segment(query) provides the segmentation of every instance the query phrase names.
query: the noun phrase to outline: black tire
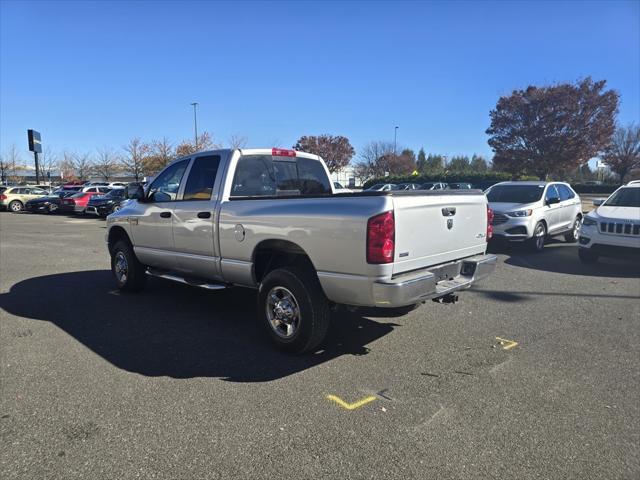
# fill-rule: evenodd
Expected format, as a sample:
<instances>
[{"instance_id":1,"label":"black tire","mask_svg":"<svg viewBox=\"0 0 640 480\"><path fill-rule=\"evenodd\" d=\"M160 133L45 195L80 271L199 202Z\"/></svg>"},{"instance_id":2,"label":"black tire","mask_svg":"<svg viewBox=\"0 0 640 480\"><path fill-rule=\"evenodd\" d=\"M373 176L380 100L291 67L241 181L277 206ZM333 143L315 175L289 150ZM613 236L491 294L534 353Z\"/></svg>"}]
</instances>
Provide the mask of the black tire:
<instances>
[{"instance_id":1,"label":"black tire","mask_svg":"<svg viewBox=\"0 0 640 480\"><path fill-rule=\"evenodd\" d=\"M146 280L145 267L138 260L130 244L124 240L120 240L114 246L112 250L111 261L111 269L115 279L118 290L128 292L136 292L142 290ZM122 268L126 269L123 276Z\"/></svg>"},{"instance_id":2,"label":"black tire","mask_svg":"<svg viewBox=\"0 0 640 480\"><path fill-rule=\"evenodd\" d=\"M14 200L9 203L8 208L10 211L15 213L20 212L24 210L24 206L22 202L18 200Z\"/></svg>"},{"instance_id":3,"label":"black tire","mask_svg":"<svg viewBox=\"0 0 640 480\"><path fill-rule=\"evenodd\" d=\"M545 224L542 222L538 222L535 227L533 237L527 241L529 249L534 253L538 253L543 250L547 232Z\"/></svg>"},{"instance_id":4,"label":"black tire","mask_svg":"<svg viewBox=\"0 0 640 480\"><path fill-rule=\"evenodd\" d=\"M258 293L258 316L259 328L268 336L277 348L293 353L300 354L314 350L320 345L325 338L330 324L331 315L329 303L323 292L317 277L310 272L297 268L283 268L271 271L263 280ZM290 326L292 332L288 332Z\"/></svg>"},{"instance_id":5,"label":"black tire","mask_svg":"<svg viewBox=\"0 0 640 480\"><path fill-rule=\"evenodd\" d=\"M581 217L577 216L574 221L572 225L572 230L567 233L564 236L565 241L569 243L575 243L578 241L580 228L581 224Z\"/></svg>"},{"instance_id":6,"label":"black tire","mask_svg":"<svg viewBox=\"0 0 640 480\"><path fill-rule=\"evenodd\" d=\"M579 258L582 263L588 264L592 264L597 262L599 257L596 253L593 252L588 249L583 248L579 248L578 253Z\"/></svg>"}]
</instances>

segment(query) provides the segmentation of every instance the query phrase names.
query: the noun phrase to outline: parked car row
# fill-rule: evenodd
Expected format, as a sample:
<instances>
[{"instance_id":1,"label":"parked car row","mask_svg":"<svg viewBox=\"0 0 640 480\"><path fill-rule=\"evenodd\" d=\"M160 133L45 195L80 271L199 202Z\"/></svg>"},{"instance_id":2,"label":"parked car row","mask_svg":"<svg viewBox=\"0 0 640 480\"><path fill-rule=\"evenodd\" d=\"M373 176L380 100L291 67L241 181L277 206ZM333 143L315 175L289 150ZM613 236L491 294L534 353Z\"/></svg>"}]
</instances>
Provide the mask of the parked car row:
<instances>
[{"instance_id":1,"label":"parked car row","mask_svg":"<svg viewBox=\"0 0 640 480\"><path fill-rule=\"evenodd\" d=\"M35 186L0 187L0 209L16 212L27 211L34 213L85 213L104 217L118 210L126 200L126 184L98 185L94 182L89 184L69 184L50 190Z\"/></svg>"},{"instance_id":2,"label":"parked car row","mask_svg":"<svg viewBox=\"0 0 640 480\"><path fill-rule=\"evenodd\" d=\"M547 239L559 236L572 243L579 242L579 256L584 263L594 263L600 256L621 255L639 256L640 248L640 181L634 181L619 188L607 199L594 202L597 209L583 216L581 198L567 182L529 182L515 181L497 183L485 191L492 214L493 241L503 241L526 244L531 251L538 252L542 250ZM127 201L126 184L120 183L92 182L81 184L66 184L53 191L46 186L28 186L0 187L0 208L15 212L24 210L34 213L67 213L86 214L103 218L120 209ZM428 183L379 184L369 187L367 191L437 190L470 189L471 185L467 183L428 182ZM334 182L334 193L352 193L339 183Z\"/></svg>"},{"instance_id":3,"label":"parked car row","mask_svg":"<svg viewBox=\"0 0 640 480\"><path fill-rule=\"evenodd\" d=\"M524 242L535 252L542 251L547 238L562 235L567 242L579 242L578 256L583 263L594 263L602 256L640 259L640 181L632 181L616 190L608 199L594 201L595 210L583 216L581 199L568 183L560 182L502 182L492 186L485 192L493 213L493 239L514 242Z\"/></svg>"},{"instance_id":4,"label":"parked car row","mask_svg":"<svg viewBox=\"0 0 640 480\"><path fill-rule=\"evenodd\" d=\"M394 184L390 183L384 184L375 184L365 189L365 191L384 191L407 190L445 190L450 189L454 190L461 189L471 189L472 185L468 183L456 183L434 182L429 182L420 184L408 182L409 183Z\"/></svg>"}]
</instances>

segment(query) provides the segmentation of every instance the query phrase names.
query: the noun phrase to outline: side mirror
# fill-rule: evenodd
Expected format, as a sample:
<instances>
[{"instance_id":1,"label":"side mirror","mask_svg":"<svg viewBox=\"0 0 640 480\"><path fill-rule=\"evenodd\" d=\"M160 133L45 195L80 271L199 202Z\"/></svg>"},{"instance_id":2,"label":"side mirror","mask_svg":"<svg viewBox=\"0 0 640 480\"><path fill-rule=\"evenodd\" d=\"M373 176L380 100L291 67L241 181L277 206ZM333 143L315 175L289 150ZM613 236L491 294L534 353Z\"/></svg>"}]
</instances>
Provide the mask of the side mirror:
<instances>
[{"instance_id":1,"label":"side mirror","mask_svg":"<svg viewBox=\"0 0 640 480\"><path fill-rule=\"evenodd\" d=\"M129 186L127 187L126 196L128 199L143 200L145 196L144 188L140 185L135 185L133 186Z\"/></svg>"},{"instance_id":2,"label":"side mirror","mask_svg":"<svg viewBox=\"0 0 640 480\"><path fill-rule=\"evenodd\" d=\"M604 199L594 199L593 202L593 206L597 207L601 206L604 202Z\"/></svg>"},{"instance_id":3,"label":"side mirror","mask_svg":"<svg viewBox=\"0 0 640 480\"><path fill-rule=\"evenodd\" d=\"M547 200L547 204L550 205L556 204L560 202L560 199L557 197L552 197Z\"/></svg>"}]
</instances>

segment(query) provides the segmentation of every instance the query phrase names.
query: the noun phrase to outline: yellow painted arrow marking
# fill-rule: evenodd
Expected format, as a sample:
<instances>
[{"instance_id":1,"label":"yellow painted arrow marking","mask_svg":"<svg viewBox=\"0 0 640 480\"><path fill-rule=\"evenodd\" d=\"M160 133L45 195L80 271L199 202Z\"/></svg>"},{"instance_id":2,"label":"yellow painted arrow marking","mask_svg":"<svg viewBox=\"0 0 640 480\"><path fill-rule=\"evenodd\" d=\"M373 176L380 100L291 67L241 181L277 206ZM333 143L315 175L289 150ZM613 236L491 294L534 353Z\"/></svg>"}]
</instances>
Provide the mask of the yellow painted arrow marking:
<instances>
[{"instance_id":1,"label":"yellow painted arrow marking","mask_svg":"<svg viewBox=\"0 0 640 480\"><path fill-rule=\"evenodd\" d=\"M369 396L362 399L353 403L348 403L338 397L334 395L327 395L326 397L327 399L336 403L343 408L349 410L354 410L363 406L377 399L375 396Z\"/></svg>"},{"instance_id":2,"label":"yellow painted arrow marking","mask_svg":"<svg viewBox=\"0 0 640 480\"><path fill-rule=\"evenodd\" d=\"M496 340L500 341L501 345L503 345L503 350L509 350L513 348L518 345L518 342L501 338L502 337L496 337L495 336Z\"/></svg>"}]
</instances>

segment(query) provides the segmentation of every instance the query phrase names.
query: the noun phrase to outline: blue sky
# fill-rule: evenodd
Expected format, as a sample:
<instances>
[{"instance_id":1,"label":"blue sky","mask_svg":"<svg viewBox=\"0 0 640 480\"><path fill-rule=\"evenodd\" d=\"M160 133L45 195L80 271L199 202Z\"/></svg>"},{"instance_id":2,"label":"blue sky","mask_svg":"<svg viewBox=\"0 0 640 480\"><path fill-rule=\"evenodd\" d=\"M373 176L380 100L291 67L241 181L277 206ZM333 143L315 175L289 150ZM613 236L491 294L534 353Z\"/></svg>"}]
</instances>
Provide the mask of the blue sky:
<instances>
[{"instance_id":1,"label":"blue sky","mask_svg":"<svg viewBox=\"0 0 640 480\"><path fill-rule=\"evenodd\" d=\"M193 136L191 101L199 102L199 130L206 129L223 143L234 133L248 137L250 146L292 145L300 135L327 133L346 135L357 150L370 140L393 140L394 126L398 125L398 145L449 155L478 153L491 156L484 132L489 125L489 112L500 96L527 85L571 81L587 76L605 80L621 94L620 123L640 122L640 2L314 2L245 3L191 2L38 2L0 1L0 151L15 143L27 160L26 131L30 127L41 131L44 144L56 150L87 151L106 146L121 147L133 136L152 139L165 136L174 141Z\"/></svg>"}]
</instances>

